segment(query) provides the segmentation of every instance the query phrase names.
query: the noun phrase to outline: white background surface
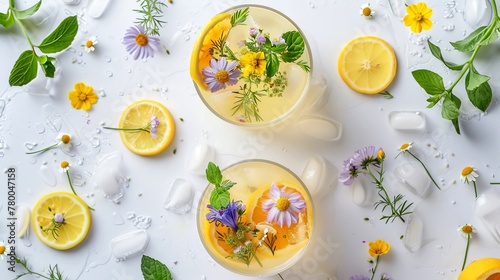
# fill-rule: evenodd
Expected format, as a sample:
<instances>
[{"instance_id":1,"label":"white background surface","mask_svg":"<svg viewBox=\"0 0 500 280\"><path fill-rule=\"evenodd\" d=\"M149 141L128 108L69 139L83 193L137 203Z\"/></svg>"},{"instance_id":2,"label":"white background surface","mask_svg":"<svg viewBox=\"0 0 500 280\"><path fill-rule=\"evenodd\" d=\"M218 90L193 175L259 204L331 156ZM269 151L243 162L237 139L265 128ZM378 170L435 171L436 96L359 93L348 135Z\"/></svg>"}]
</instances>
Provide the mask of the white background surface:
<instances>
[{"instance_id":1,"label":"white background surface","mask_svg":"<svg viewBox=\"0 0 500 280\"><path fill-rule=\"evenodd\" d=\"M92 227L86 240L79 246L67 252L56 251L44 245L32 234L26 240L18 240L16 250L18 256L27 257L33 269L39 271L56 263L69 279L141 279L140 255L119 263L111 256L110 239L137 229L127 216L132 213L151 217L150 242L144 253L167 264L176 279L248 279L221 269L205 252L197 235L195 216L198 198L206 183L203 177L190 174L187 169L191 151L198 143L207 143L216 149L216 163L223 167L241 159L264 158L284 164L299 175L311 156L318 153L339 170L343 160L360 148L370 145L385 148L387 156L387 188L394 189L392 170L406 158L393 159L401 143L414 141L416 153L430 168L442 187L441 192L431 186L430 194L424 198L416 197L403 189L396 189L417 205L417 211L424 223L424 243L418 252L408 252L399 237L405 234L405 224L397 221L388 225L378 220L381 213L370 205L362 207L352 203L349 188L334 182L325 196L315 200L317 235L305 257L295 266L282 274L285 279L310 279L323 273L345 279L354 274L369 274L367 242L382 238L391 244L390 254L382 256L378 271L389 273L395 279L456 279L462 263L466 240L456 231L458 226L471 222L478 230L471 243L469 261L483 257L500 257L500 248L473 213L474 197L472 186L463 185L458 178L465 165L474 165L479 171L478 188L480 194L493 187L488 184L499 176L498 151L498 83L494 77L491 82L494 98L487 114L479 114L463 98L462 136L456 135L450 123L441 119L440 108L426 109L426 95L411 77L411 69L428 68L444 75L446 85L456 77L456 73L450 73L418 42L420 37L427 36L443 49L444 55L459 63L466 58L454 52L446 42L460 39L472 30L463 20L464 1L428 1L434 11L432 29L419 35L412 34L390 11L386 0L370 2L376 13L371 21L359 16L359 10L364 1L299 0L285 1L174 1L165 12L166 25L161 29L161 40L171 53L157 52L154 58L134 61L120 41L126 29L132 25L138 14L131 10L138 7L134 1L112 0L100 19L87 16L87 0L75 6L67 6L61 1L45 0L41 9L57 15L40 26L29 28L35 42L39 41L65 17L74 13L79 16L80 29L70 50L58 54L58 74L48 94L29 94L27 88L8 88L8 74L17 57L28 45L18 28L0 29L0 98L5 104L5 110L0 105L0 140L5 146L1 150L0 167L16 166L18 173L17 203L31 207L39 197L50 191L70 189L65 178L58 170L60 161L69 160L72 164L71 174L80 174L86 183L76 191L86 200L94 204ZM314 59L314 74L327 80L329 101L316 113L342 122L344 129L342 137L338 142L318 142L295 132L292 119L287 130L246 130L229 125L211 115L198 97L189 75L189 59L193 43L200 29L209 18L228 7L243 3L265 4L284 12L301 27L311 45ZM398 60L398 75L388 90L395 96L390 101L379 96L366 96L353 92L341 80L337 70L337 55L347 42L359 35L374 35L385 39L395 50ZM146 158L130 153L121 143L117 132L97 131L101 123L115 125L123 109L132 102L141 99L155 99L166 105L177 120L177 133L173 144L161 156ZM123 155L127 174L132 179L119 205L109 201L94 189L91 175L101 157L116 150ZM25 155L27 143L37 143L37 148L52 144L57 133L48 123L43 110L45 104L53 105L53 112L62 118L62 131L75 135L80 142L70 156L58 149L39 155ZM192 210L184 215L177 215L162 208L170 186L177 177L191 181L197 191ZM74 84L81 81L105 92L89 113L73 109L66 96ZM390 111L422 111L427 120L427 130L416 132L397 131L390 127L388 117ZM491 75L498 73L496 58L499 48L496 44L481 50L476 66L481 73ZM2 178L0 193L0 239L6 239L6 176ZM98 37L97 51L87 54L80 44L93 34ZM55 187L47 185L40 170L41 165L47 166L58 181ZM0 263L0 279L11 279L16 275L7 271L7 262ZM463 85L458 85L455 93L464 98ZM0 11L6 11L7 1L1 1ZM28 6L31 2L17 1L19 6ZM124 219L117 224L117 214Z\"/></svg>"}]
</instances>

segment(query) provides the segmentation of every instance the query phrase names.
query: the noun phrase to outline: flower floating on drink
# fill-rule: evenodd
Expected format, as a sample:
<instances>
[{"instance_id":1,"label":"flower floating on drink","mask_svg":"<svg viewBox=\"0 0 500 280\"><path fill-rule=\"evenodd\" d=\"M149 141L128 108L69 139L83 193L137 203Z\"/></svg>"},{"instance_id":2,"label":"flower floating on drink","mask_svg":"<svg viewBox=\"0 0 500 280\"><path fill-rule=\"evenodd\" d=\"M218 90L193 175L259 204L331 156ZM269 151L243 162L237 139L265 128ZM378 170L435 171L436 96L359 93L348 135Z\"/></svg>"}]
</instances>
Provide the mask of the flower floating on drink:
<instances>
[{"instance_id":1,"label":"flower floating on drink","mask_svg":"<svg viewBox=\"0 0 500 280\"><path fill-rule=\"evenodd\" d=\"M288 108L282 109L286 112L294 105L304 90L310 71L309 58L305 55L306 45L300 32L296 30L288 30L281 32L286 26L297 29L291 23L285 22L275 25L272 20L279 21L280 15L269 10L259 11L257 7L247 7L233 12L220 14L213 18L205 28L201 35L193 53L191 64L191 74L198 87L205 102L218 102L211 106L226 118L238 122L264 122L276 116L276 111L272 117L266 110L273 110L268 106L280 107L283 102ZM301 82L290 87L290 71L294 71L293 78ZM272 18L269 24L272 29L272 33L265 28L265 17Z\"/></svg>"},{"instance_id":2,"label":"flower floating on drink","mask_svg":"<svg viewBox=\"0 0 500 280\"><path fill-rule=\"evenodd\" d=\"M248 269L263 268L269 268L271 263L276 266L279 261L288 261L295 252L295 250L303 247L291 245L307 244L301 241L308 241L310 228L307 224L307 209L306 199L300 191L292 185L282 182L272 182L259 188L248 198L244 198L237 195L241 190L241 184L237 187L237 183L224 178L218 166L210 162L206 170L207 179L213 185L205 213L203 218L209 222L205 225L210 228L207 235L203 234L203 238L209 238L219 250L225 260L235 260L239 263L243 263ZM238 191L233 191L233 187L238 189ZM235 197L242 198L236 201Z\"/></svg>"}]
</instances>

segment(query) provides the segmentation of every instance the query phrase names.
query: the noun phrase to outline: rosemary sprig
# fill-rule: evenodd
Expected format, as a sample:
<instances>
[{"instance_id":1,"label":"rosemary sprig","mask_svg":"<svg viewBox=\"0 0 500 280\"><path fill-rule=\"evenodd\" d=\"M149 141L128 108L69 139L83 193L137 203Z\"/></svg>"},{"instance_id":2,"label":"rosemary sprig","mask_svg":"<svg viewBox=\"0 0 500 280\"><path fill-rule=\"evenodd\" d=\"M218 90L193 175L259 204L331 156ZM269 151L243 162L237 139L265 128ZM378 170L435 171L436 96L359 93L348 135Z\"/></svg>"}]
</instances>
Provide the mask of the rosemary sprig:
<instances>
[{"instance_id":1,"label":"rosemary sprig","mask_svg":"<svg viewBox=\"0 0 500 280\"><path fill-rule=\"evenodd\" d=\"M242 85L240 87L240 91L233 91L236 95L236 99L235 104L232 109L233 111L233 115L243 109L243 114L246 120L251 121L253 118L257 121L261 121L263 120L259 113L258 105L260 102L260 97L266 96L266 92L256 91L252 91L252 83Z\"/></svg>"},{"instance_id":2,"label":"rosemary sprig","mask_svg":"<svg viewBox=\"0 0 500 280\"><path fill-rule=\"evenodd\" d=\"M136 0L139 2L141 9L134 9L134 11L139 13L142 17L137 18L135 22L136 23L141 25L145 28L145 32L149 35L155 35L159 36L159 30L163 25L166 22L159 19L162 17L163 13L162 9L168 6L161 0Z\"/></svg>"},{"instance_id":3,"label":"rosemary sprig","mask_svg":"<svg viewBox=\"0 0 500 280\"><path fill-rule=\"evenodd\" d=\"M44 233L48 233L50 232L54 239L57 240L58 236L58 231L61 226L65 224L65 222L64 218L62 220L62 222L60 222L56 221L56 217L54 216L58 213L53 213L51 207L48 207L49 212L50 212L53 214L54 218L53 217L51 221L52 225L49 227L44 229L40 224L40 228ZM63 217L64 217L64 215L63 214L59 214Z\"/></svg>"},{"instance_id":4,"label":"rosemary sprig","mask_svg":"<svg viewBox=\"0 0 500 280\"><path fill-rule=\"evenodd\" d=\"M21 259L17 257L16 258L16 263L20 264L26 271L16 276L13 280L16 280L28 275L32 275L36 277L45 279L50 280L64 280L69 278L64 277L62 272L60 272L57 264L53 266L49 265L47 274L45 275L34 271L29 268L27 259L25 258Z\"/></svg>"}]
</instances>

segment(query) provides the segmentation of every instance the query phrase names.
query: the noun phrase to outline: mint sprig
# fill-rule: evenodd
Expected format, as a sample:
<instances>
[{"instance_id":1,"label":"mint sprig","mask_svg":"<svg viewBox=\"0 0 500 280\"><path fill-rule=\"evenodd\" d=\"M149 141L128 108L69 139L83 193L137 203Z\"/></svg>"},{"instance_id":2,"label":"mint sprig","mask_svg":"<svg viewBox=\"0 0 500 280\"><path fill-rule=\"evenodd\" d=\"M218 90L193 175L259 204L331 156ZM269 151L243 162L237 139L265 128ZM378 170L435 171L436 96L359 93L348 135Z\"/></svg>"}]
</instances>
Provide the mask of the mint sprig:
<instances>
[{"instance_id":1,"label":"mint sprig","mask_svg":"<svg viewBox=\"0 0 500 280\"><path fill-rule=\"evenodd\" d=\"M0 13L0 23L4 28L8 28L17 23L23 32L30 46L30 50L23 51L15 63L10 73L9 80L10 86L21 86L26 84L33 80L37 75L39 64L46 77L54 78L55 68L54 64L55 58L45 55L38 55L36 49L45 54L56 53L62 51L71 45L75 37L78 30L77 16L71 16L64 19L54 31L50 34L39 44L33 43L30 38L24 25L23 21L37 12L41 5L42 0L30 7L24 10L18 10L15 6L15 0L10 0L8 9L6 13Z\"/></svg>"},{"instance_id":2,"label":"mint sprig","mask_svg":"<svg viewBox=\"0 0 500 280\"><path fill-rule=\"evenodd\" d=\"M173 278L169 270L166 265L155 259L145 255L143 255L141 259L141 269L144 279L145 280L172 280Z\"/></svg>"},{"instance_id":3,"label":"mint sprig","mask_svg":"<svg viewBox=\"0 0 500 280\"><path fill-rule=\"evenodd\" d=\"M220 168L212 162L209 162L206 171L206 177L209 182L214 185L214 189L212 191L209 199L210 203L214 208L219 210L223 207L227 207L230 202L230 198L229 189L237 183L227 180L223 180L223 177Z\"/></svg>"},{"instance_id":4,"label":"mint sprig","mask_svg":"<svg viewBox=\"0 0 500 280\"><path fill-rule=\"evenodd\" d=\"M447 88L444 87L443 78L438 74L429 70L421 69L412 72L414 78L417 82L430 96L427 100L429 103L428 108L434 107L437 103L442 102L442 110L441 114L443 118L451 121L457 133L460 134L460 128L458 119L460 115L460 109L462 101L457 96L453 94L453 89L465 75L465 88L469 101L477 108L482 111L486 111L490 104L492 99L492 91L489 83L490 77L482 74L475 68L474 61L481 47L489 45L498 39L500 28L500 19L495 0L491 1L492 7L493 19L489 25L480 27L463 39L455 42L449 42L457 51L465 53L471 53L470 58L464 63L459 65L445 60L439 47L428 40L428 45L432 55L444 63L445 66L451 70L460 71L460 73L456 80Z\"/></svg>"}]
</instances>

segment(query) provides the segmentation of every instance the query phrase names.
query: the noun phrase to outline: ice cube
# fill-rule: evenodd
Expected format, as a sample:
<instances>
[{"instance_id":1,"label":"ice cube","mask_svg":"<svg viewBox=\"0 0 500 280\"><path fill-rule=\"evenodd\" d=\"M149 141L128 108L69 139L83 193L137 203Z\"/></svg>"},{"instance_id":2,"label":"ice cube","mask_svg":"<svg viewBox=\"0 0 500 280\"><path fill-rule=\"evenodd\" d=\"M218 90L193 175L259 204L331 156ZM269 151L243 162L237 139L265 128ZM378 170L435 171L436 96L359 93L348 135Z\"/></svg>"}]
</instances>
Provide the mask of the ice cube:
<instances>
[{"instance_id":1,"label":"ice cube","mask_svg":"<svg viewBox=\"0 0 500 280\"><path fill-rule=\"evenodd\" d=\"M395 168L393 173L398 180L409 190L413 193L423 198L427 193L428 190L431 183L431 179L424 169L419 163L415 162L408 162L400 165Z\"/></svg>"},{"instance_id":2,"label":"ice cube","mask_svg":"<svg viewBox=\"0 0 500 280\"><path fill-rule=\"evenodd\" d=\"M183 214L187 213L191 209L194 196L194 190L192 185L184 179L176 178L173 183L171 188L168 194L167 199L164 206L166 209L178 214Z\"/></svg>"},{"instance_id":3,"label":"ice cube","mask_svg":"<svg viewBox=\"0 0 500 280\"><path fill-rule=\"evenodd\" d=\"M335 141L341 138L342 132L342 125L338 122L334 120L320 116L310 115L305 115L298 120L296 125L298 130L303 133L314 138L326 141Z\"/></svg>"},{"instance_id":4,"label":"ice cube","mask_svg":"<svg viewBox=\"0 0 500 280\"><path fill-rule=\"evenodd\" d=\"M306 165L300 177L310 192L312 196L319 199L323 197L329 189L330 185L333 181L335 175L336 177L337 170L333 167L322 157L318 155L313 155L309 160Z\"/></svg>"},{"instance_id":5,"label":"ice cube","mask_svg":"<svg viewBox=\"0 0 500 280\"><path fill-rule=\"evenodd\" d=\"M497 189L490 189L482 194L476 199L475 206L475 214L488 230L491 235L496 241L500 243L500 191Z\"/></svg>"},{"instance_id":6,"label":"ice cube","mask_svg":"<svg viewBox=\"0 0 500 280\"><path fill-rule=\"evenodd\" d=\"M491 20L491 6L488 0L465 0L465 6L463 12L464 21L472 28L477 28L481 26L484 26L489 24Z\"/></svg>"},{"instance_id":7,"label":"ice cube","mask_svg":"<svg viewBox=\"0 0 500 280\"><path fill-rule=\"evenodd\" d=\"M102 158L95 171L93 176L94 178L93 182L95 187L103 193L105 197L111 200L117 200L123 197L124 191L123 187L127 184L124 173L123 168L123 159L121 153L115 152L106 155Z\"/></svg>"},{"instance_id":8,"label":"ice cube","mask_svg":"<svg viewBox=\"0 0 500 280\"><path fill-rule=\"evenodd\" d=\"M419 250L421 246L423 237L423 221L416 213L412 213L408 218L404 240L403 239L405 248L411 252L415 252Z\"/></svg>"},{"instance_id":9,"label":"ice cube","mask_svg":"<svg viewBox=\"0 0 500 280\"><path fill-rule=\"evenodd\" d=\"M90 0L88 5L87 8L87 13L90 17L94 18L98 18L102 16L102 15L106 10L111 0Z\"/></svg>"},{"instance_id":10,"label":"ice cube","mask_svg":"<svg viewBox=\"0 0 500 280\"><path fill-rule=\"evenodd\" d=\"M415 111L394 111L389 114L389 122L391 126L395 129L400 130L421 130L425 129L426 125L426 121L425 117L421 112Z\"/></svg>"},{"instance_id":11,"label":"ice cube","mask_svg":"<svg viewBox=\"0 0 500 280\"><path fill-rule=\"evenodd\" d=\"M214 161L215 155L214 149L206 143L198 143L192 151L190 160L188 164L188 168L190 172L196 175L205 175L205 171L209 161Z\"/></svg>"},{"instance_id":12,"label":"ice cube","mask_svg":"<svg viewBox=\"0 0 500 280\"><path fill-rule=\"evenodd\" d=\"M144 252L149 242L149 236L145 230L136 230L114 238L111 241L111 247L112 253L118 260L123 261L130 257L140 254Z\"/></svg>"}]
</instances>

